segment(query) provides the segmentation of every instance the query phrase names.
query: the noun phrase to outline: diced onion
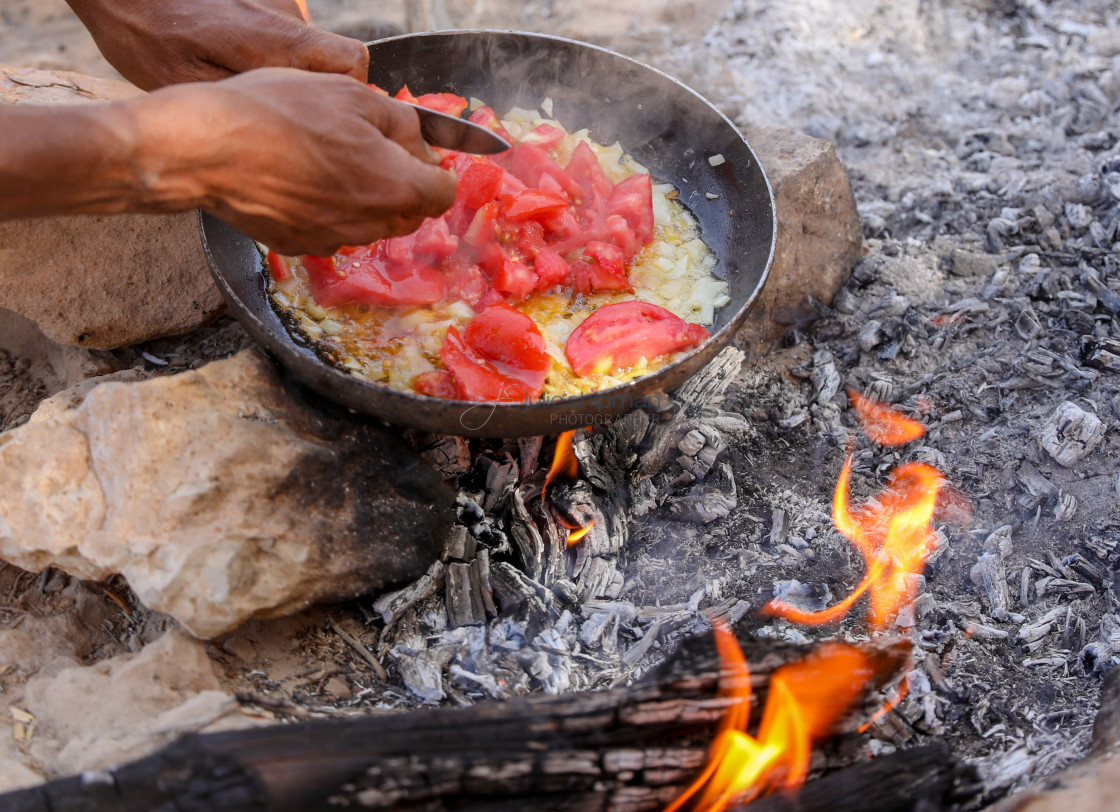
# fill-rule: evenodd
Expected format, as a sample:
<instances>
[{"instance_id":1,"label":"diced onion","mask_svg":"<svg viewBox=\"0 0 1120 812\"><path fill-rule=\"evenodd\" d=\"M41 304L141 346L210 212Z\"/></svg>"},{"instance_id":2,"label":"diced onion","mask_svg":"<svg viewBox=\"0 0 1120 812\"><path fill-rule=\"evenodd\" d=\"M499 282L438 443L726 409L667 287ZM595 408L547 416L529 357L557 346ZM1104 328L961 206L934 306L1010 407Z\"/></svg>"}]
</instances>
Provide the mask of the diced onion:
<instances>
[{"instance_id":1,"label":"diced onion","mask_svg":"<svg viewBox=\"0 0 1120 812\"><path fill-rule=\"evenodd\" d=\"M726 161L725 157L721 154L715 154L717 155L710 156L708 160L709 164L713 167L717 167L723 165Z\"/></svg>"}]
</instances>

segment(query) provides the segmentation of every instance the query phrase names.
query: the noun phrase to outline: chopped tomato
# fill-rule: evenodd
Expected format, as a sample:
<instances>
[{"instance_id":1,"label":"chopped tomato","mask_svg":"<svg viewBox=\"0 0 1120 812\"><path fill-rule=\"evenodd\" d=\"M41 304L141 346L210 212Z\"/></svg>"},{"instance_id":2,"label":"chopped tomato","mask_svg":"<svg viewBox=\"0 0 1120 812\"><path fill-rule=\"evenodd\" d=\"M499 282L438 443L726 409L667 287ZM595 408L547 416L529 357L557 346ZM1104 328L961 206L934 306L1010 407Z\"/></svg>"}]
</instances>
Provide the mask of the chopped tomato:
<instances>
[{"instance_id":1,"label":"chopped tomato","mask_svg":"<svg viewBox=\"0 0 1120 812\"><path fill-rule=\"evenodd\" d=\"M537 277L536 290L547 290L560 285L565 285L571 282L572 272L567 262L558 253L546 248L541 248L535 255L535 269Z\"/></svg>"},{"instance_id":2,"label":"chopped tomato","mask_svg":"<svg viewBox=\"0 0 1120 812\"><path fill-rule=\"evenodd\" d=\"M565 354L577 375L603 374L631 367L643 358L649 360L696 346L709 337L710 333L703 326L687 323L666 309L650 303L635 300L601 306L573 331L565 346Z\"/></svg>"},{"instance_id":3,"label":"chopped tomato","mask_svg":"<svg viewBox=\"0 0 1120 812\"><path fill-rule=\"evenodd\" d=\"M610 196L607 207L610 214L622 216L643 244L647 243L653 239L654 218L652 200L652 180L649 174L636 174L624 180L616 186Z\"/></svg>"},{"instance_id":4,"label":"chopped tomato","mask_svg":"<svg viewBox=\"0 0 1120 812\"><path fill-rule=\"evenodd\" d=\"M632 290L626 271L622 249L612 244L590 240L584 250L587 260L574 262L571 267L577 292L584 294L596 291L628 291Z\"/></svg>"},{"instance_id":5,"label":"chopped tomato","mask_svg":"<svg viewBox=\"0 0 1120 812\"><path fill-rule=\"evenodd\" d=\"M395 99L413 104L417 104L418 102L417 98L412 94L407 85L404 85L394 97Z\"/></svg>"},{"instance_id":6,"label":"chopped tomato","mask_svg":"<svg viewBox=\"0 0 1120 812\"><path fill-rule=\"evenodd\" d=\"M529 190L516 196L513 200L504 210L504 215L513 222L518 222L556 215L568 208L568 199L562 195L552 192Z\"/></svg>"},{"instance_id":7,"label":"chopped tomato","mask_svg":"<svg viewBox=\"0 0 1120 812\"><path fill-rule=\"evenodd\" d=\"M546 150L553 150L557 148L567 135L564 130L546 123L542 123L535 128L527 135L522 139L522 143L529 143L534 144Z\"/></svg>"},{"instance_id":8,"label":"chopped tomato","mask_svg":"<svg viewBox=\"0 0 1120 812\"><path fill-rule=\"evenodd\" d=\"M610 197L613 185L602 168L595 154L585 141L580 141L573 153L565 170L570 178L577 183L588 200L594 194L598 194L604 197Z\"/></svg>"},{"instance_id":9,"label":"chopped tomato","mask_svg":"<svg viewBox=\"0 0 1120 812\"><path fill-rule=\"evenodd\" d=\"M642 242L630 227L626 220L620 215L611 215L606 219L603 229L603 241L613 243L621 249L624 257L627 262L642 248Z\"/></svg>"},{"instance_id":10,"label":"chopped tomato","mask_svg":"<svg viewBox=\"0 0 1120 812\"><path fill-rule=\"evenodd\" d=\"M477 209L494 200L502 189L503 180L506 174L505 170L495 164L478 162L473 163L460 173L458 181L458 194L466 205L471 208Z\"/></svg>"},{"instance_id":11,"label":"chopped tomato","mask_svg":"<svg viewBox=\"0 0 1120 812\"><path fill-rule=\"evenodd\" d=\"M285 259L281 256L270 250L267 254L267 262L269 269L270 277L276 281L281 281L290 277L291 272Z\"/></svg>"},{"instance_id":12,"label":"chopped tomato","mask_svg":"<svg viewBox=\"0 0 1120 812\"><path fill-rule=\"evenodd\" d=\"M381 95L389 96L388 92L377 85L373 83L368 83L367 86L370 89Z\"/></svg>"},{"instance_id":13,"label":"chopped tomato","mask_svg":"<svg viewBox=\"0 0 1120 812\"><path fill-rule=\"evenodd\" d=\"M526 389L535 393L541 392L550 363L545 341L536 324L530 317L505 304L497 304L485 309L468 324L463 332L463 338L468 346L492 364L501 373L522 383Z\"/></svg>"},{"instance_id":14,"label":"chopped tomato","mask_svg":"<svg viewBox=\"0 0 1120 812\"><path fill-rule=\"evenodd\" d=\"M416 376L413 383L414 389L420 394L438 398L455 399L457 395L454 376L445 370L437 370L422 373Z\"/></svg>"},{"instance_id":15,"label":"chopped tomato","mask_svg":"<svg viewBox=\"0 0 1120 812\"><path fill-rule=\"evenodd\" d=\"M515 301L519 301L527 297L537 285L537 276L535 269L505 256L492 274L491 279L494 289L506 295Z\"/></svg>"},{"instance_id":16,"label":"chopped tomato","mask_svg":"<svg viewBox=\"0 0 1120 812\"><path fill-rule=\"evenodd\" d=\"M489 280L479 267L465 258L458 256L451 257L444 269L448 280L448 297L461 299L473 308L477 308L480 302L489 290Z\"/></svg>"},{"instance_id":17,"label":"chopped tomato","mask_svg":"<svg viewBox=\"0 0 1120 812\"><path fill-rule=\"evenodd\" d=\"M447 220L443 217L426 219L417 231L411 236L414 246L413 253L415 259L422 259L439 260L452 256L459 247L459 238L451 233Z\"/></svg>"},{"instance_id":18,"label":"chopped tomato","mask_svg":"<svg viewBox=\"0 0 1120 812\"><path fill-rule=\"evenodd\" d=\"M460 399L474 401L514 402L540 395L550 362L543 338L532 319L505 305L498 304L487 308L466 327L462 336L454 326L449 329L440 351L440 355L446 369L454 379L456 394Z\"/></svg>"},{"instance_id":19,"label":"chopped tomato","mask_svg":"<svg viewBox=\"0 0 1120 812\"><path fill-rule=\"evenodd\" d=\"M579 184L565 172L545 150L532 144L518 143L511 151L510 172L530 187L538 188L543 176L550 176L567 193L574 198L583 194Z\"/></svg>"},{"instance_id":20,"label":"chopped tomato","mask_svg":"<svg viewBox=\"0 0 1120 812\"><path fill-rule=\"evenodd\" d=\"M459 118L468 106L468 101L463 97L450 93L438 93L436 94L424 94L416 98L416 103L429 109Z\"/></svg>"},{"instance_id":21,"label":"chopped tomato","mask_svg":"<svg viewBox=\"0 0 1120 812\"><path fill-rule=\"evenodd\" d=\"M462 238L471 245L481 247L496 241L497 237L496 222L500 212L500 204L495 200L478 209L470 225Z\"/></svg>"},{"instance_id":22,"label":"chopped tomato","mask_svg":"<svg viewBox=\"0 0 1120 812\"><path fill-rule=\"evenodd\" d=\"M546 244L542 226L537 221L529 221L524 223L519 231L517 242L518 250L525 256L529 258L535 258L540 250L545 248Z\"/></svg>"},{"instance_id":23,"label":"chopped tomato","mask_svg":"<svg viewBox=\"0 0 1120 812\"><path fill-rule=\"evenodd\" d=\"M498 117L491 108L487 106L477 108L469 117L469 121L478 124L491 130L511 144L515 141L501 123Z\"/></svg>"},{"instance_id":24,"label":"chopped tomato","mask_svg":"<svg viewBox=\"0 0 1120 812\"><path fill-rule=\"evenodd\" d=\"M346 255L339 254L332 257L303 256L301 261L308 274L313 297L321 306L330 307L357 302L381 306L433 304L445 298L446 284L443 274L431 267L394 265L379 257L373 246L368 246L363 250Z\"/></svg>"}]
</instances>

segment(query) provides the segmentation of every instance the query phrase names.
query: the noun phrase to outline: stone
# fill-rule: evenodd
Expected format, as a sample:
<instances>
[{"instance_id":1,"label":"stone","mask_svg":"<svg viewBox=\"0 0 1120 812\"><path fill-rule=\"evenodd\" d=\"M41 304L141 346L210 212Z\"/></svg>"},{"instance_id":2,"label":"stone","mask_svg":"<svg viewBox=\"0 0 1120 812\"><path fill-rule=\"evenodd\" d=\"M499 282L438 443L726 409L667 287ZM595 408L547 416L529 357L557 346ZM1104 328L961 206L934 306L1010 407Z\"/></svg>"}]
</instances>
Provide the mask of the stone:
<instances>
[{"instance_id":1,"label":"stone","mask_svg":"<svg viewBox=\"0 0 1120 812\"><path fill-rule=\"evenodd\" d=\"M798 311L806 309L808 296L827 305L848 278L854 263L865 254L862 227L850 183L832 143L783 128L747 128L744 133L769 178L775 198L778 228L776 249L770 276L745 325L737 337L739 345L765 352L787 327L798 320Z\"/></svg>"},{"instance_id":2,"label":"stone","mask_svg":"<svg viewBox=\"0 0 1120 812\"><path fill-rule=\"evenodd\" d=\"M1070 467L1091 453L1104 437L1106 430L1104 423L1094 414L1086 411L1071 401L1065 401L1059 405L1044 427L1040 442L1043 448L1060 464L1065 467Z\"/></svg>"},{"instance_id":3,"label":"stone","mask_svg":"<svg viewBox=\"0 0 1120 812\"><path fill-rule=\"evenodd\" d=\"M0 434L0 557L30 571L55 566L79 578L99 580L122 573L141 602L176 619L195 635L208 638L231 631L247 619L288 615L316 603L345 600L416 579L438 557L453 518L453 493L391 430L324 405L320 409L303 389L285 383L263 352L251 349L196 370L136 383L104 383L89 391L79 406Z\"/></svg>"},{"instance_id":4,"label":"stone","mask_svg":"<svg viewBox=\"0 0 1120 812\"><path fill-rule=\"evenodd\" d=\"M223 689L216 667L207 655L205 645L175 627L136 654L124 654L86 666L78 665L32 679L26 687L25 708L35 718L35 732L31 740L31 753L49 775L108 768L146 755L181 735L198 731L214 732L259 724L240 713L237 700Z\"/></svg>"},{"instance_id":5,"label":"stone","mask_svg":"<svg viewBox=\"0 0 1120 812\"><path fill-rule=\"evenodd\" d=\"M169 215L86 215L0 222L0 306L33 320L47 336L58 343L105 349L128 345L155 338L188 333L221 312L223 301L208 271L194 212ZM77 73L0 67L0 104L78 104L121 100L141 93L124 82L88 77Z\"/></svg>"}]
</instances>

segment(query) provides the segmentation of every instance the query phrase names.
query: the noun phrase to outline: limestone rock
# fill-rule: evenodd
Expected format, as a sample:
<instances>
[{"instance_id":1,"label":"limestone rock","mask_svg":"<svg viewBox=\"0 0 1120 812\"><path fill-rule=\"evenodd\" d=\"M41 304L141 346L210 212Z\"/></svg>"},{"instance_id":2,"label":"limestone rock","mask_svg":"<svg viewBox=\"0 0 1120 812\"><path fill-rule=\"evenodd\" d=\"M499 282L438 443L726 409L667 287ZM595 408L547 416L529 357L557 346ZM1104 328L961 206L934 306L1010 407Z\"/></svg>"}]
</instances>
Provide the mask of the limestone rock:
<instances>
[{"instance_id":1,"label":"limestone rock","mask_svg":"<svg viewBox=\"0 0 1120 812\"><path fill-rule=\"evenodd\" d=\"M1065 401L1059 405L1045 426L1040 441L1041 445L1057 462L1065 467L1070 467L1093 451L1104 437L1106 428L1102 421L1095 415L1082 409L1071 401Z\"/></svg>"},{"instance_id":2,"label":"limestone rock","mask_svg":"<svg viewBox=\"0 0 1120 812\"><path fill-rule=\"evenodd\" d=\"M64 217L0 222L0 305L33 320L52 341L92 348L112 348L164 336L187 333L222 310L222 299L208 272L194 213L170 215L125 215ZM63 72L0 67L0 104L72 104L128 98L141 92L126 83Z\"/></svg>"},{"instance_id":3,"label":"limestone rock","mask_svg":"<svg viewBox=\"0 0 1120 812\"><path fill-rule=\"evenodd\" d=\"M213 663L207 655L204 644L173 628L157 641L143 648L138 654L125 654L87 666L76 666L30 680L25 697L26 710L34 716L36 729L31 745L32 754L51 775L106 768L141 757L185 733L246 727L254 722L240 714L237 700L223 690Z\"/></svg>"},{"instance_id":4,"label":"limestone rock","mask_svg":"<svg viewBox=\"0 0 1120 812\"><path fill-rule=\"evenodd\" d=\"M338 417L305 404L301 390L286 388L272 364L259 351L250 350L192 371L137 383L104 383L92 389L78 407L0 434L0 557L31 571L54 565L84 579L101 579L121 572L144 605L173 616L197 636L214 637L253 617L276 617L317 603L346 599L418 577L437 556L453 516L453 496L442 480L388 430L346 415Z\"/></svg>"},{"instance_id":5,"label":"limestone rock","mask_svg":"<svg viewBox=\"0 0 1120 812\"><path fill-rule=\"evenodd\" d=\"M762 352L797 318L797 311L805 305L808 295L827 305L846 280L854 264L864 253L862 228L854 197L847 176L831 143L782 128L749 128L744 133L768 176L775 196L778 228L775 256L768 281L745 326L738 337L741 346L754 346Z\"/></svg>"}]
</instances>

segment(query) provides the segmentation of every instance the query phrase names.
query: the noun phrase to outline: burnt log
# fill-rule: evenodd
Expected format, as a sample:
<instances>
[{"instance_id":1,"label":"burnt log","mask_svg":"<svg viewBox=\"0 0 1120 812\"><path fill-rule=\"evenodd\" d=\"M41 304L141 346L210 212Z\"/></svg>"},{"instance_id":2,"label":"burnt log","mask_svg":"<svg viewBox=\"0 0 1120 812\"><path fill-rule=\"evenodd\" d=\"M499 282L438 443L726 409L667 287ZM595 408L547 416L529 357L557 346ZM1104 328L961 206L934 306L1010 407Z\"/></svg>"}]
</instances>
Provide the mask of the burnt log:
<instances>
[{"instance_id":1,"label":"burnt log","mask_svg":"<svg viewBox=\"0 0 1120 812\"><path fill-rule=\"evenodd\" d=\"M537 809L576 812L654 812L675 798L697 773L728 700L717 697L720 666L709 637L687 643L678 656L649 677L629 687L594 693L527 697L511 701L346 720L330 720L184 737L156 754L112 770L85 773L0 797L0 808L6 812L82 812L89 810L222 810L226 812L306 810L344 807L395 810ZM755 705L765 701L769 676L777 667L806 655L806 647L742 640L751 670ZM899 639L864 644L876 672L865 697L873 708L878 690L896 678L908 662L910 644ZM909 781L927 801L948 796L954 764L938 754L939 769L922 772L921 780ZM906 775L913 758L882 759ZM865 717L866 709L857 709L840 729ZM904 809L910 807L883 805L874 809Z\"/></svg>"}]
</instances>

